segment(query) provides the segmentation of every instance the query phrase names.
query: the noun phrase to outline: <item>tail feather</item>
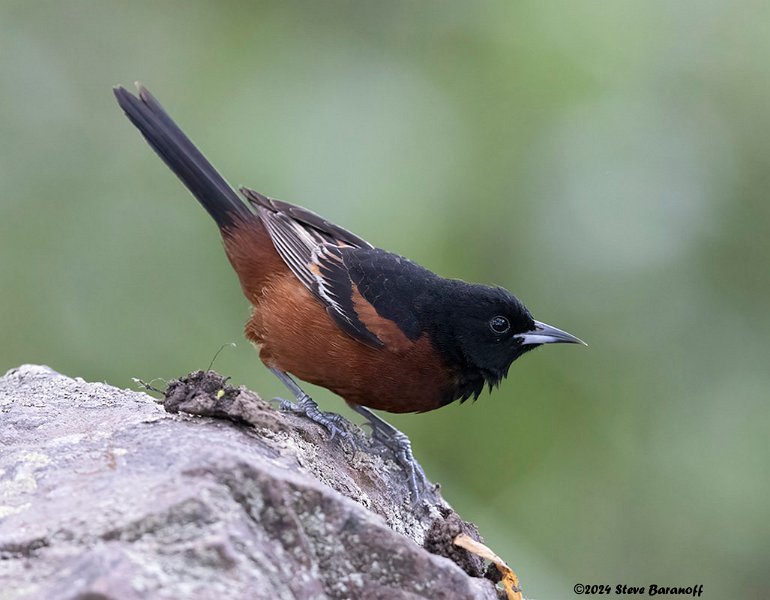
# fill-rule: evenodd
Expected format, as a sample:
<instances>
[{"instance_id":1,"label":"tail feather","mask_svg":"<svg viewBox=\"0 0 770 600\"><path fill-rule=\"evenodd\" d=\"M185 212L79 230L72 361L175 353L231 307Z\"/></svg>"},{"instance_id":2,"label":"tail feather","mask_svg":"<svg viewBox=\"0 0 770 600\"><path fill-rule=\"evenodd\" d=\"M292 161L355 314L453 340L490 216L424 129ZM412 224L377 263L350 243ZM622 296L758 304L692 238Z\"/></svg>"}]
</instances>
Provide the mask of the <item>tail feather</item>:
<instances>
[{"instance_id":1,"label":"tail feather","mask_svg":"<svg viewBox=\"0 0 770 600\"><path fill-rule=\"evenodd\" d=\"M234 219L247 220L255 218L254 214L238 196L232 188L181 130L144 86L139 86L138 97L133 95L120 85L113 89L118 102L129 119L138 129L153 149L185 185L222 229L234 224Z\"/></svg>"}]
</instances>

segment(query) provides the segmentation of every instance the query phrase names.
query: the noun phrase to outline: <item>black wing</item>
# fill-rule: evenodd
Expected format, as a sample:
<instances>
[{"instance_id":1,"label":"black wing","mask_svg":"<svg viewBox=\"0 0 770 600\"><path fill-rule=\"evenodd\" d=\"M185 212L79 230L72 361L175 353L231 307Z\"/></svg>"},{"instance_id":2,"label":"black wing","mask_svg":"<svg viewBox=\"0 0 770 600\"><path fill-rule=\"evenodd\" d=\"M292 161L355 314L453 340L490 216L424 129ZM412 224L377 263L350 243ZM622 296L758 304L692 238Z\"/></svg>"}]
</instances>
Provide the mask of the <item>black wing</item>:
<instances>
[{"instance_id":1,"label":"black wing","mask_svg":"<svg viewBox=\"0 0 770 600\"><path fill-rule=\"evenodd\" d=\"M423 324L418 317L431 299L429 282L439 278L435 274L405 258L377 248L361 248L324 243L313 254L314 265L313 270L317 275L314 290L327 305L327 309L341 327L357 338L356 332L351 332L350 327L361 323L356 312L356 302L368 303L373 307L379 319L393 321L408 339L415 342L423 332ZM366 328L366 333L377 339L379 348L383 342ZM358 298L354 299L354 292L358 293Z\"/></svg>"},{"instance_id":2,"label":"black wing","mask_svg":"<svg viewBox=\"0 0 770 600\"><path fill-rule=\"evenodd\" d=\"M306 209L284 202L272 199L247 188L240 188L243 194L256 209L268 232L276 250L293 273L324 305L328 313L339 327L355 339L371 347L380 348L385 344L365 326L357 315L354 304L354 284L344 257L344 252L359 249L374 250L373 246L361 238Z\"/></svg>"}]
</instances>

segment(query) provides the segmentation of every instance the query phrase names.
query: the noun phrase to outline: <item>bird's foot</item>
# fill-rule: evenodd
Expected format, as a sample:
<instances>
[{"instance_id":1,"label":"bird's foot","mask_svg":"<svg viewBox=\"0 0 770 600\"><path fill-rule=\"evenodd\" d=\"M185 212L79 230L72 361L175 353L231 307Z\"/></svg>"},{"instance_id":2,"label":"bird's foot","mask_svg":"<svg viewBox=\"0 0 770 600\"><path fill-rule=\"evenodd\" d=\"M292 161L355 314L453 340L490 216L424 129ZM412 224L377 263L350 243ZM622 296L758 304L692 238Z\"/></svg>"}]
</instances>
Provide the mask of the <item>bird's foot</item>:
<instances>
[{"instance_id":1,"label":"bird's foot","mask_svg":"<svg viewBox=\"0 0 770 600\"><path fill-rule=\"evenodd\" d=\"M392 454L396 462L406 472L412 504L417 507L428 491L433 492L435 488L429 482L422 468L413 455L411 444L408 436L368 409L362 406L349 403L351 408L366 418L372 430L372 438Z\"/></svg>"},{"instance_id":2,"label":"bird's foot","mask_svg":"<svg viewBox=\"0 0 770 600\"><path fill-rule=\"evenodd\" d=\"M320 410L315 401L309 395L305 395L294 402L278 398L280 410L302 415L325 428L329 435L329 441L334 440L335 438L352 444L353 440L351 434L346 431L343 426L345 419L341 416L337 414Z\"/></svg>"},{"instance_id":3,"label":"bird's foot","mask_svg":"<svg viewBox=\"0 0 770 600\"><path fill-rule=\"evenodd\" d=\"M392 432L384 432L380 429L373 427L372 432L372 437L393 453L397 463L402 467L407 475L413 505L419 504L426 492L432 488L421 466L414 457L410 441L407 435L396 429Z\"/></svg>"},{"instance_id":4,"label":"bird's foot","mask_svg":"<svg viewBox=\"0 0 770 600\"><path fill-rule=\"evenodd\" d=\"M303 415L309 419L325 428L328 432L330 441L336 438L353 445L353 436L344 429L343 424L346 419L334 413L321 411L318 406L287 373L276 368L269 368L276 376L295 396L296 402L276 398L282 411Z\"/></svg>"}]
</instances>

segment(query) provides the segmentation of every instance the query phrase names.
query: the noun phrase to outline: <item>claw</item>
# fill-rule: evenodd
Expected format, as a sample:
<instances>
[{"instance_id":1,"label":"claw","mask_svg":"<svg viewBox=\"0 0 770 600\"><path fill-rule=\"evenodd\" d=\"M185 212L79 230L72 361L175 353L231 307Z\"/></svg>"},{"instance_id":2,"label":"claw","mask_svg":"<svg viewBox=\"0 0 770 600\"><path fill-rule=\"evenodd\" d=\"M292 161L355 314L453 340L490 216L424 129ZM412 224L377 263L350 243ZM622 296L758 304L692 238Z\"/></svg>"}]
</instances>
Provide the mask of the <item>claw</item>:
<instances>
[{"instance_id":1,"label":"claw","mask_svg":"<svg viewBox=\"0 0 770 600\"><path fill-rule=\"evenodd\" d=\"M396 461L402 468L407 476L412 503L415 507L420 504L426 491L433 489L422 468L416 460L413 454L409 437L379 417L367 408L357 405L350 404L351 408L366 418L372 429L372 438L387 450L391 452Z\"/></svg>"},{"instance_id":2,"label":"claw","mask_svg":"<svg viewBox=\"0 0 770 600\"><path fill-rule=\"evenodd\" d=\"M384 449L391 452L396 461L403 469L407 475L412 502L415 507L420 503L425 492L434 490L421 467L414 457L408 437L367 408L353 403L349 403L352 409L365 417L372 430L372 438L378 441ZM344 429L345 419L337 414L321 411L316 404L287 373L272 367L270 369L278 378L295 396L296 402L279 399L280 410L303 415L325 428L329 435L328 441L338 438L354 447L359 447L354 436Z\"/></svg>"},{"instance_id":3,"label":"claw","mask_svg":"<svg viewBox=\"0 0 770 600\"><path fill-rule=\"evenodd\" d=\"M325 428L329 434L328 441L332 441L336 438L351 443L352 441L350 434L344 430L341 426L344 420L341 416L334 413L325 412L320 410L317 405L309 396L305 395L295 403L287 400L280 400L280 409L285 412L290 412L302 415Z\"/></svg>"},{"instance_id":4,"label":"claw","mask_svg":"<svg viewBox=\"0 0 770 600\"><path fill-rule=\"evenodd\" d=\"M408 437L400 431L396 431L392 438L392 448L398 461L405 470L409 479L410 490L413 504L419 504L425 491L429 489L429 483L423 469L416 460L411 449L411 443Z\"/></svg>"}]
</instances>

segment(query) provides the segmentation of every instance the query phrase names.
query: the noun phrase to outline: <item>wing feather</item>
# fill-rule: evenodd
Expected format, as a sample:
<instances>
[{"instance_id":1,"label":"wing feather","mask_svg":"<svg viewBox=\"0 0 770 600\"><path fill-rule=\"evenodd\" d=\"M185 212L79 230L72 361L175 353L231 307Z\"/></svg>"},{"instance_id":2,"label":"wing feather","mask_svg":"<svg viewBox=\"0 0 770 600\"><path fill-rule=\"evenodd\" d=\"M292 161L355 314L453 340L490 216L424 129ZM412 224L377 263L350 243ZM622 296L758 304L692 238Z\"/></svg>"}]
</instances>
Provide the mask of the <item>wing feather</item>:
<instances>
[{"instance_id":1,"label":"wing feather","mask_svg":"<svg viewBox=\"0 0 770 600\"><path fill-rule=\"evenodd\" d=\"M345 262L345 252L359 248L374 249L372 245L348 231L303 208L269 198L252 190L241 188L243 194L256 209L266 228L276 250L291 271L326 307L327 312L339 327L355 339L371 347L379 348L385 345L359 318L354 305L354 285Z\"/></svg>"}]
</instances>

